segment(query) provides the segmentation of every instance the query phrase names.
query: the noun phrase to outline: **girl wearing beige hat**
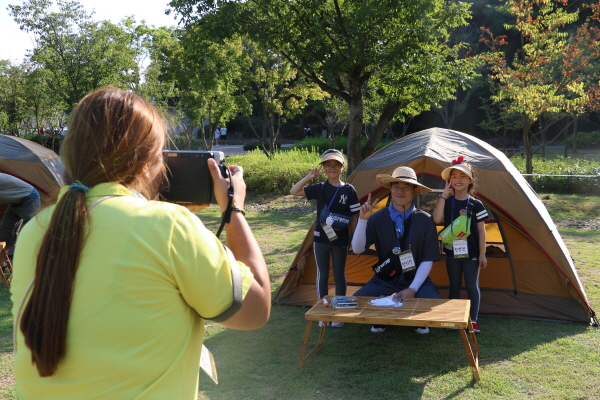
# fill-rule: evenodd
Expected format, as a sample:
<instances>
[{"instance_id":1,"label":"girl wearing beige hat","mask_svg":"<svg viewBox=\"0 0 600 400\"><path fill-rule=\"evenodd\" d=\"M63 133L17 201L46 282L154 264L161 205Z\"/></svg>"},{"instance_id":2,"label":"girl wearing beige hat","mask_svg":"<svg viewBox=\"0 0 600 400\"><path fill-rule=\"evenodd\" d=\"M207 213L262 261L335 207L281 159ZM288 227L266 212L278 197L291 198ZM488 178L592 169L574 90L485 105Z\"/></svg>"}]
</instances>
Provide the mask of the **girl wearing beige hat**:
<instances>
[{"instance_id":1,"label":"girl wearing beige hat","mask_svg":"<svg viewBox=\"0 0 600 400\"><path fill-rule=\"evenodd\" d=\"M449 278L449 299L460 299L463 275L468 297L471 302L470 316L473 322L474 332L481 332L477 321L480 302L479 277L480 269L486 268L487 262L485 254L486 248L485 221L488 217L488 213L480 200L475 199L471 196L474 185L474 174L471 166L463 160L463 156L452 161L453 165L442 171L442 178L447 181L445 188L439 199L433 213L434 223L439 224L444 224L448 239L443 239L446 256L446 267Z\"/></svg>"}]
</instances>

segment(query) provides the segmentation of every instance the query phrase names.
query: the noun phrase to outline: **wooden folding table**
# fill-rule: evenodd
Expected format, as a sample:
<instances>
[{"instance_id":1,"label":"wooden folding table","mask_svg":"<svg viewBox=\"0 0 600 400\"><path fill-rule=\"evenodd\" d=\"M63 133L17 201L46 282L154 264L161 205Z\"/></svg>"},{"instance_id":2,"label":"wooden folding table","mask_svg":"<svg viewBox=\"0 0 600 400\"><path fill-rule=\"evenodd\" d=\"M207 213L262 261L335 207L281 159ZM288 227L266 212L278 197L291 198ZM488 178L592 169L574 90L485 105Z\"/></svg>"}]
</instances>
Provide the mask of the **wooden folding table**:
<instances>
[{"instance_id":1,"label":"wooden folding table","mask_svg":"<svg viewBox=\"0 0 600 400\"><path fill-rule=\"evenodd\" d=\"M8 290L10 281L12 278L12 266L8 254L5 242L0 242L0 277L4 285ZM6 268L7 272L5 274L4 270Z\"/></svg>"},{"instance_id":2,"label":"wooden folding table","mask_svg":"<svg viewBox=\"0 0 600 400\"><path fill-rule=\"evenodd\" d=\"M358 297L358 308L335 309L331 307L331 300L328 307L321 302L312 307L305 315L307 322L298 365L298 369L302 368L304 361L315 351L321 347L326 329L326 323L320 328L317 344L309 353L305 355L309 340L313 321L354 323L376 325L390 325L457 329L460 333L462 340L475 380L479 382L479 350L476 338L469 315L470 300L416 299L407 299L403 307L384 307L369 305L368 303L374 297Z\"/></svg>"}]
</instances>

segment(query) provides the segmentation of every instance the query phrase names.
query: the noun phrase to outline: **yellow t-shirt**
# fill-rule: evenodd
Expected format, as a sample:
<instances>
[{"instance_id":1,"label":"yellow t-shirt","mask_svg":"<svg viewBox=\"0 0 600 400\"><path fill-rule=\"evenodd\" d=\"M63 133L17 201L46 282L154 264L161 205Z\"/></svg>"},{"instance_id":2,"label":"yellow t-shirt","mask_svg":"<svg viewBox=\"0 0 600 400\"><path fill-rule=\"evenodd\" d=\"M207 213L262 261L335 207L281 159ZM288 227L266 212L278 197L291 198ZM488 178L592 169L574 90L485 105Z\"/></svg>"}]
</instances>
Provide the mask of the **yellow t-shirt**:
<instances>
[{"instance_id":1,"label":"yellow t-shirt","mask_svg":"<svg viewBox=\"0 0 600 400\"><path fill-rule=\"evenodd\" d=\"M105 196L118 196L104 200L90 210L89 233L81 255L76 277L68 327L66 356L53 376L41 379L31 359L31 355L19 328L17 338L14 371L18 399L197 399L200 349L203 339L204 321L200 316L210 318L219 315L231 305L233 296L232 281L229 259L219 240L205 228L198 218L183 207L168 203L149 201L135 196L123 186L111 182L94 186L86 195L88 205ZM18 239L14 259L14 277L11 288L14 315L35 272L37 253L54 209L54 205L43 210L24 227ZM243 297L247 293L253 277L248 267L238 262L242 278Z\"/></svg>"}]
</instances>

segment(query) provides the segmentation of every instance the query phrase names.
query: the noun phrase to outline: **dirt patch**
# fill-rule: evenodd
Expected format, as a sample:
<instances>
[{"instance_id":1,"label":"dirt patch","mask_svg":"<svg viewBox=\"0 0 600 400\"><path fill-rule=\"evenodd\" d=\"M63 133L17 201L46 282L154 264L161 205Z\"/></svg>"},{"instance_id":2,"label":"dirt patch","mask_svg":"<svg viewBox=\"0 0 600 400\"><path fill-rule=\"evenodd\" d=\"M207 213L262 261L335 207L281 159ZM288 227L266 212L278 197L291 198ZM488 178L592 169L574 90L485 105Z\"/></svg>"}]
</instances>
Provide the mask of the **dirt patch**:
<instances>
[{"instance_id":1,"label":"dirt patch","mask_svg":"<svg viewBox=\"0 0 600 400\"><path fill-rule=\"evenodd\" d=\"M261 214L262 213L273 212L280 215L304 215L312 213L316 214L316 203L307 201L305 197L299 197L288 195L283 196L279 195L249 195L246 201L245 208L246 210Z\"/></svg>"},{"instance_id":2,"label":"dirt patch","mask_svg":"<svg viewBox=\"0 0 600 400\"><path fill-rule=\"evenodd\" d=\"M576 229L585 230L600 230L600 219L595 219L581 220L569 217L567 218L557 219L553 220L558 228Z\"/></svg>"}]
</instances>

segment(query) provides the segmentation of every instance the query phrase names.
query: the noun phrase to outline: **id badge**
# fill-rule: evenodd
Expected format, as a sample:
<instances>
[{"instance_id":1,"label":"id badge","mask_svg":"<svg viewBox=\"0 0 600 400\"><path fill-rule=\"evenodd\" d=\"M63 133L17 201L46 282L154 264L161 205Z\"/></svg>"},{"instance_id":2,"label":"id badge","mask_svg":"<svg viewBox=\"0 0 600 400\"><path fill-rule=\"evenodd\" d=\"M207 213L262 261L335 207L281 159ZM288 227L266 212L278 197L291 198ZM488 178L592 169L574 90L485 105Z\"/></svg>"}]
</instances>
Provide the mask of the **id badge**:
<instances>
[{"instance_id":1,"label":"id badge","mask_svg":"<svg viewBox=\"0 0 600 400\"><path fill-rule=\"evenodd\" d=\"M453 242L453 246L454 258L468 258L469 254L468 249L467 240L454 240Z\"/></svg>"},{"instance_id":2,"label":"id badge","mask_svg":"<svg viewBox=\"0 0 600 400\"><path fill-rule=\"evenodd\" d=\"M337 240L338 238L336 234L331 225L324 223L321 224L321 225L329 240L332 241Z\"/></svg>"},{"instance_id":3,"label":"id badge","mask_svg":"<svg viewBox=\"0 0 600 400\"><path fill-rule=\"evenodd\" d=\"M401 252L399 256L402 269L404 273L414 270L416 267L414 259L411 250L406 250L402 252Z\"/></svg>"}]
</instances>

